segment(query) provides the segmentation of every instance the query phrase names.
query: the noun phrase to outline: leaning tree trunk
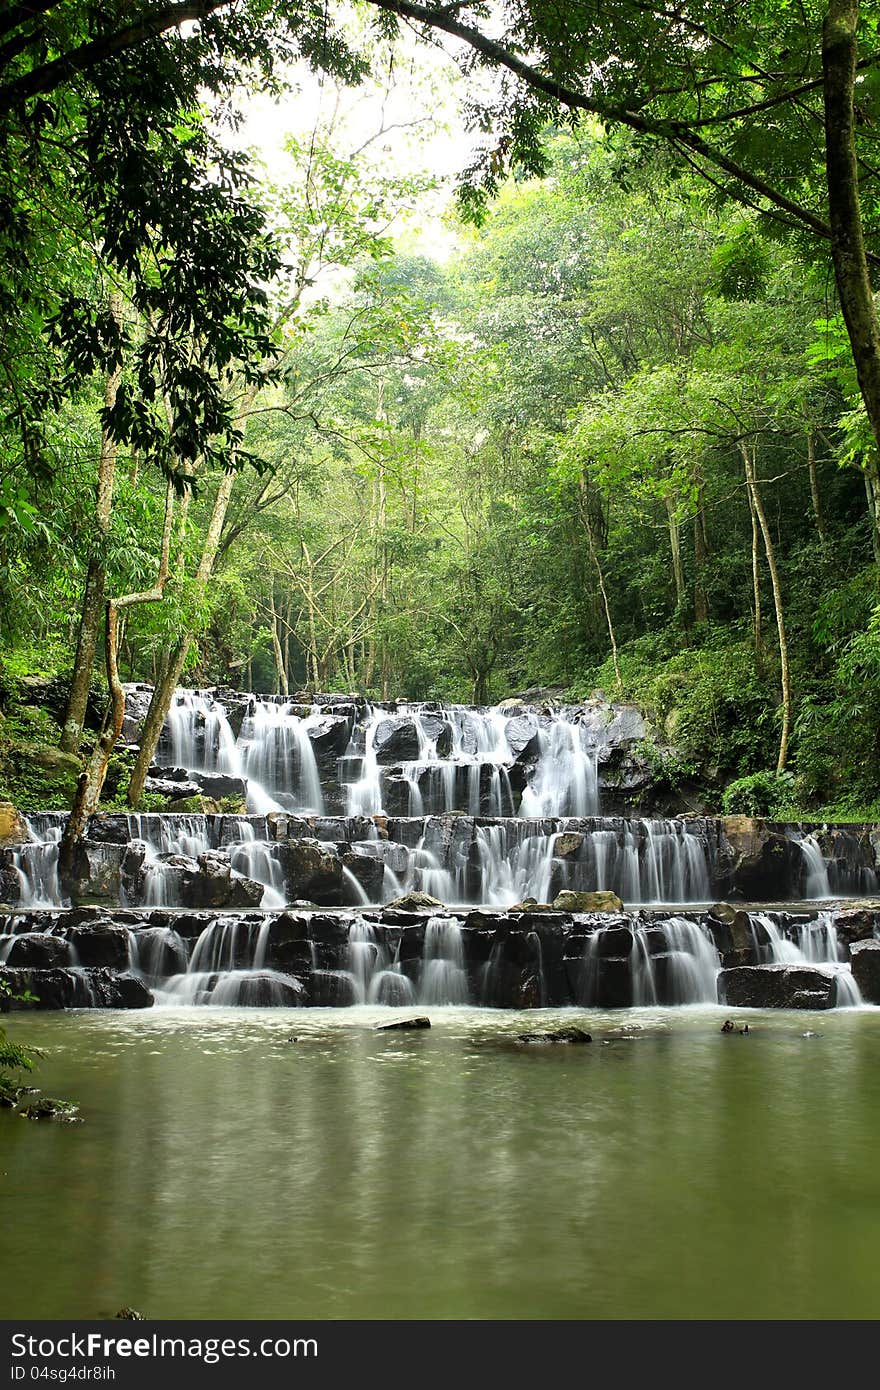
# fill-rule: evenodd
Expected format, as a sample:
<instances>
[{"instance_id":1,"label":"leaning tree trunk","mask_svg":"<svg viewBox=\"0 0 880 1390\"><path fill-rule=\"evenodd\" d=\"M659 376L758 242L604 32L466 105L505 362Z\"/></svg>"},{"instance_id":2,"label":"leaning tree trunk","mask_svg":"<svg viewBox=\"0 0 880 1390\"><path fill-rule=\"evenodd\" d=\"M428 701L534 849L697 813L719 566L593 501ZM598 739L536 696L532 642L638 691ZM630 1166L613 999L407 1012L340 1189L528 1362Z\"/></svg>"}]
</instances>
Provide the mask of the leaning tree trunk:
<instances>
[{"instance_id":1,"label":"leaning tree trunk","mask_svg":"<svg viewBox=\"0 0 880 1390\"><path fill-rule=\"evenodd\" d=\"M117 453L116 442L106 427L102 431L97 486L94 547L88 565L74 667L59 747L68 752L77 753L82 739L103 606L106 579L105 546L109 530ZM105 389L105 407L109 412L115 404L122 373L122 360L108 373ZM114 290L109 297L109 310L117 324L121 326L123 313L122 295Z\"/></svg>"},{"instance_id":2,"label":"leaning tree trunk","mask_svg":"<svg viewBox=\"0 0 880 1390\"><path fill-rule=\"evenodd\" d=\"M128 804L134 808L139 805L150 766L152 762L162 729L195 634L194 630L189 630L182 635L173 649L161 679L155 686L142 731L139 749L127 791ZM236 474L231 468L225 472L218 488L210 518L203 551L193 584L194 599L197 604L204 595L212 572Z\"/></svg>"},{"instance_id":3,"label":"leaning tree trunk","mask_svg":"<svg viewBox=\"0 0 880 1390\"><path fill-rule=\"evenodd\" d=\"M855 135L854 89L857 71L857 32L859 17L859 0L830 0L823 26L822 45L826 154L831 250L839 299L851 346L861 393L875 438L880 448L880 323L872 292L865 247L860 203L859 172Z\"/></svg>"},{"instance_id":4,"label":"leaning tree trunk","mask_svg":"<svg viewBox=\"0 0 880 1390\"><path fill-rule=\"evenodd\" d=\"M59 870L62 881L69 880L78 844L99 803L110 757L121 732L125 714L125 693L119 676L117 660L121 613L133 606L161 600L168 575L170 543L174 502L174 488L170 480L166 488L165 513L160 560L156 583L152 589L109 599L105 609L105 657L110 707L94 750L79 780L72 808L65 825L59 852Z\"/></svg>"},{"instance_id":5,"label":"leaning tree trunk","mask_svg":"<svg viewBox=\"0 0 880 1390\"><path fill-rule=\"evenodd\" d=\"M748 489L762 534L771 580L778 634L780 657L782 701L782 727L776 773L783 772L787 759L792 706L789 651L785 627L781 588L773 543L756 478L754 451L742 440L740 448L745 467Z\"/></svg>"}]
</instances>

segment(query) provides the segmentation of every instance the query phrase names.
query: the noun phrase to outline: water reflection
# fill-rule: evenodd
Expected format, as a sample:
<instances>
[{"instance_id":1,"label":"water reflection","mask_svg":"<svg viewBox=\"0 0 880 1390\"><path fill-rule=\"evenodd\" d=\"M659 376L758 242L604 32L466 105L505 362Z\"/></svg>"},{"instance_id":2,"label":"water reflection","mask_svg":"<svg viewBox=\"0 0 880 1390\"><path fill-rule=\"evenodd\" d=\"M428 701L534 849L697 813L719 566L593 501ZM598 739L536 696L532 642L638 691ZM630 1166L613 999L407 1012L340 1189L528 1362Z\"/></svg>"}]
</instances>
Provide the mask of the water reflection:
<instances>
[{"instance_id":1,"label":"water reflection","mask_svg":"<svg viewBox=\"0 0 880 1390\"><path fill-rule=\"evenodd\" d=\"M49 1092L78 1096L86 1119L82 1127L36 1126L0 1114L4 1197L14 1199L17 1279L6 1300L5 1317L88 1317L131 1303L155 1317L876 1317L880 1306L875 1257L880 1211L873 1158L879 1139L880 1011L752 1016L750 1036L721 1036L718 1009L661 1010L589 1017L592 1047L518 1047L516 1031L541 1025L542 1016L435 1009L430 1033L375 1033L387 1010L212 1012L210 1019L179 1013L21 1018L16 1033L52 1049L39 1078Z\"/></svg>"}]
</instances>

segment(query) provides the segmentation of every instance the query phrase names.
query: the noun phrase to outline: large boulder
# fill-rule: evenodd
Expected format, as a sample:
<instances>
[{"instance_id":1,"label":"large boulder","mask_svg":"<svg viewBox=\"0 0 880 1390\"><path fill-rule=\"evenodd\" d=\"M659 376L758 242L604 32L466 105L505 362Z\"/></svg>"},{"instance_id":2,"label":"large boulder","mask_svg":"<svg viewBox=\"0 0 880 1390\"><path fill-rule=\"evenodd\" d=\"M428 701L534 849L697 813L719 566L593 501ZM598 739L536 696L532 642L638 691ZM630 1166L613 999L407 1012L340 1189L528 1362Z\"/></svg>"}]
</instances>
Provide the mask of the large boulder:
<instances>
[{"instance_id":1,"label":"large boulder","mask_svg":"<svg viewBox=\"0 0 880 1390\"><path fill-rule=\"evenodd\" d=\"M307 899L320 903L332 904L342 902L343 865L335 846L309 837L285 840L279 845L278 856L284 873L287 896L292 899Z\"/></svg>"},{"instance_id":2,"label":"large boulder","mask_svg":"<svg viewBox=\"0 0 880 1390\"><path fill-rule=\"evenodd\" d=\"M0 991L0 1009L21 1010L25 1009L52 1010L75 1008L148 1008L154 1003L153 996L141 980L130 974L119 974L111 969L101 968L87 970L66 968L44 969L13 969L0 966L0 981L11 988L12 998ZM26 993L35 997L25 1000L16 997Z\"/></svg>"},{"instance_id":3,"label":"large boulder","mask_svg":"<svg viewBox=\"0 0 880 1390\"><path fill-rule=\"evenodd\" d=\"M832 973L809 967L775 964L771 965L742 966L721 970L718 979L719 1001L735 1007L805 1009L828 1009L836 1004L836 983Z\"/></svg>"},{"instance_id":4,"label":"large boulder","mask_svg":"<svg viewBox=\"0 0 880 1390\"><path fill-rule=\"evenodd\" d=\"M43 969L74 964L75 960L68 941L61 936L43 932L26 932L16 936L6 958L6 964L11 968L22 968Z\"/></svg>"},{"instance_id":5,"label":"large boulder","mask_svg":"<svg viewBox=\"0 0 880 1390\"><path fill-rule=\"evenodd\" d=\"M407 716L393 716L381 720L376 727L373 738L373 750L378 763L385 765L418 760L420 745L418 731L414 720Z\"/></svg>"},{"instance_id":6,"label":"large boulder","mask_svg":"<svg viewBox=\"0 0 880 1390\"><path fill-rule=\"evenodd\" d=\"M835 916L834 923L839 941L849 946L857 942L869 940L880 933L880 903L860 903L838 911Z\"/></svg>"},{"instance_id":7,"label":"large boulder","mask_svg":"<svg viewBox=\"0 0 880 1390\"><path fill-rule=\"evenodd\" d=\"M334 768L336 758L345 752L349 742L351 729L351 720L341 715L327 714L308 726L307 733L319 764L331 761Z\"/></svg>"},{"instance_id":8,"label":"large boulder","mask_svg":"<svg viewBox=\"0 0 880 1390\"><path fill-rule=\"evenodd\" d=\"M386 910L406 912L426 913L431 914L437 909L441 909L445 906L440 900L426 893L419 891L413 891L386 904Z\"/></svg>"},{"instance_id":9,"label":"large boulder","mask_svg":"<svg viewBox=\"0 0 880 1390\"><path fill-rule=\"evenodd\" d=\"M370 903L378 903L382 901L385 871L383 860L371 856L354 853L344 853L342 857L342 865L352 876ZM355 901L361 901L355 889L352 895ZM349 882L350 889L355 887Z\"/></svg>"},{"instance_id":10,"label":"large boulder","mask_svg":"<svg viewBox=\"0 0 880 1390\"><path fill-rule=\"evenodd\" d=\"M136 841L128 844L82 839L75 846L71 870L66 883L67 890L73 904L104 904L116 906L123 902L128 892L133 892L141 877L146 851L144 843Z\"/></svg>"},{"instance_id":11,"label":"large boulder","mask_svg":"<svg viewBox=\"0 0 880 1390\"><path fill-rule=\"evenodd\" d=\"M505 727L505 737L515 760L521 762L529 761L537 757L539 749L539 735L538 728L525 716L520 715L507 720Z\"/></svg>"},{"instance_id":12,"label":"large boulder","mask_svg":"<svg viewBox=\"0 0 880 1390\"><path fill-rule=\"evenodd\" d=\"M723 902L712 905L705 920L705 926L722 958L722 964L730 967L755 963L755 940L750 916L745 910L739 909L728 903Z\"/></svg>"},{"instance_id":13,"label":"large boulder","mask_svg":"<svg viewBox=\"0 0 880 1390\"><path fill-rule=\"evenodd\" d=\"M553 901L552 908L557 911L576 913L618 913L623 911L623 903L617 895L610 891L580 892L572 890L562 890Z\"/></svg>"},{"instance_id":14,"label":"large boulder","mask_svg":"<svg viewBox=\"0 0 880 1390\"><path fill-rule=\"evenodd\" d=\"M745 900L770 902L784 900L792 896L801 875L802 857L795 843L782 832L771 828L765 820L740 815L722 817L723 847L728 857L730 893Z\"/></svg>"},{"instance_id":15,"label":"large boulder","mask_svg":"<svg viewBox=\"0 0 880 1390\"><path fill-rule=\"evenodd\" d=\"M70 927L65 934L75 955L76 964L88 967L105 967L121 970L129 969L131 953L131 934L126 928L105 922Z\"/></svg>"},{"instance_id":16,"label":"large boulder","mask_svg":"<svg viewBox=\"0 0 880 1390\"><path fill-rule=\"evenodd\" d=\"M854 942L851 948L852 970L854 980L859 989L863 1002L880 1005L880 940L871 939Z\"/></svg>"},{"instance_id":17,"label":"large boulder","mask_svg":"<svg viewBox=\"0 0 880 1390\"><path fill-rule=\"evenodd\" d=\"M24 819L12 804L8 802L0 802L0 846L15 845L29 840L29 833Z\"/></svg>"}]
</instances>

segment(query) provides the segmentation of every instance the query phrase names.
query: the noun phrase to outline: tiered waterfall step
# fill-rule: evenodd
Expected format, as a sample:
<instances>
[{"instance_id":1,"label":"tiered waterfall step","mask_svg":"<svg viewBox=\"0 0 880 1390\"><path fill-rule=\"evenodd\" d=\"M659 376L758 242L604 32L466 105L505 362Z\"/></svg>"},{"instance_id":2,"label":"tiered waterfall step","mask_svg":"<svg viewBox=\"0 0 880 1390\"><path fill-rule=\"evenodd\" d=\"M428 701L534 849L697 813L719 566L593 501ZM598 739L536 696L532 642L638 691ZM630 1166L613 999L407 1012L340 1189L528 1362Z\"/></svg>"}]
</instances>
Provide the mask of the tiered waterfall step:
<instances>
[{"instance_id":1,"label":"tiered waterfall step","mask_svg":"<svg viewBox=\"0 0 880 1390\"><path fill-rule=\"evenodd\" d=\"M849 963L851 955L868 998L880 1000L875 979L879 953L880 907L821 912L755 912L719 904L709 912L581 913L477 910L465 913L380 909L370 912L299 911L227 913L79 909L50 913L13 914L0 922L0 978L15 994L36 996L34 1007L141 1007L150 1003L267 1006L426 1005L470 1004L507 1008L575 1006L609 1008L727 1001L738 1006L824 1008L860 1002Z\"/></svg>"}]
</instances>

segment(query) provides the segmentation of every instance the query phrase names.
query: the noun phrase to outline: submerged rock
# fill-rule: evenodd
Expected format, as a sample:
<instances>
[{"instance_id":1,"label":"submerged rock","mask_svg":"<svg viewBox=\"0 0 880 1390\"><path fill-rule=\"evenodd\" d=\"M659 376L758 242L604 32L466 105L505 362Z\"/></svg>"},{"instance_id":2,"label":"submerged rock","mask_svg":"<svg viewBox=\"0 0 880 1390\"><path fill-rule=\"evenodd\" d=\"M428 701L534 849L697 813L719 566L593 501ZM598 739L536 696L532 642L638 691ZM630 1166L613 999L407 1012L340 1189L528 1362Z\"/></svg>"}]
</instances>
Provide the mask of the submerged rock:
<instances>
[{"instance_id":1,"label":"submerged rock","mask_svg":"<svg viewBox=\"0 0 880 1390\"><path fill-rule=\"evenodd\" d=\"M377 1031L406 1031L427 1029L431 1027L430 1018L423 1016L416 1017L393 1022L388 1024L378 1025Z\"/></svg>"},{"instance_id":2,"label":"submerged rock","mask_svg":"<svg viewBox=\"0 0 880 1390\"><path fill-rule=\"evenodd\" d=\"M48 1119L66 1123L75 1123L79 1122L77 1115L78 1107L71 1103L48 1097L42 1097L19 1110L19 1114L25 1118L33 1120L41 1120Z\"/></svg>"},{"instance_id":3,"label":"submerged rock","mask_svg":"<svg viewBox=\"0 0 880 1390\"><path fill-rule=\"evenodd\" d=\"M551 1043L584 1044L593 1042L591 1034L579 1028L571 1027L554 1031L538 1032L529 1032L516 1035L516 1041L520 1043Z\"/></svg>"}]
</instances>

